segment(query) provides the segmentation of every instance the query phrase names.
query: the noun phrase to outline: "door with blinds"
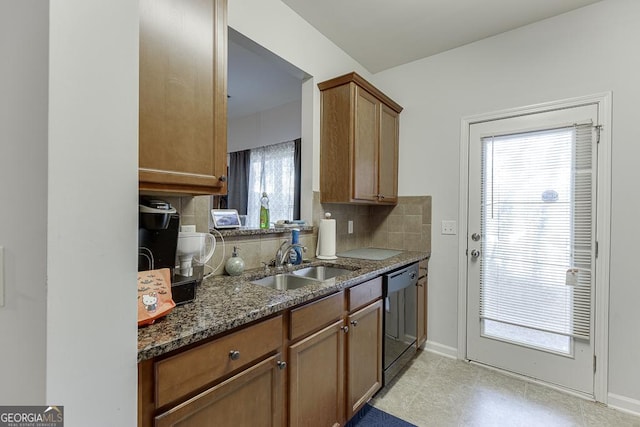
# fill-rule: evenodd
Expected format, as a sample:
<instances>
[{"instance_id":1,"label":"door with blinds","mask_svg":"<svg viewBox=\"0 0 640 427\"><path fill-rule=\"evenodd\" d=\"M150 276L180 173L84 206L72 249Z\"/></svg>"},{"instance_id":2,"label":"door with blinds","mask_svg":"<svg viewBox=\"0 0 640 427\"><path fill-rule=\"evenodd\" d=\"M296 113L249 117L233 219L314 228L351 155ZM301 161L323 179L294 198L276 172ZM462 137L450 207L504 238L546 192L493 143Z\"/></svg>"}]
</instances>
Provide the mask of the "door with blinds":
<instances>
[{"instance_id":1,"label":"door with blinds","mask_svg":"<svg viewBox=\"0 0 640 427\"><path fill-rule=\"evenodd\" d=\"M469 168L467 270L467 359L482 363L589 394L594 390L594 338L593 334L596 244L595 240L598 112L597 105L593 104L471 124L469 131Z\"/></svg>"}]
</instances>

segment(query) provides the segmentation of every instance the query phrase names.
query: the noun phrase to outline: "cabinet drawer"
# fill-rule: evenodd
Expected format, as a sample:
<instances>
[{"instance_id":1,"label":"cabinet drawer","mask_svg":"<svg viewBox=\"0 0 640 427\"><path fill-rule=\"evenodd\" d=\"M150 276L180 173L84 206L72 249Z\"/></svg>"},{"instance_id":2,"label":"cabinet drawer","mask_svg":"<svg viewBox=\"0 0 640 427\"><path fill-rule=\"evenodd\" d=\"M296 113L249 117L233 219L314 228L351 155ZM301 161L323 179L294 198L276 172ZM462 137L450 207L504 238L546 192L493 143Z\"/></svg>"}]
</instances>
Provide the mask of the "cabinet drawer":
<instances>
[{"instance_id":1,"label":"cabinet drawer","mask_svg":"<svg viewBox=\"0 0 640 427\"><path fill-rule=\"evenodd\" d=\"M319 300L291 310L289 338L294 340L314 331L320 329L330 323L342 317L344 304L344 300L343 291Z\"/></svg>"},{"instance_id":2,"label":"cabinet drawer","mask_svg":"<svg viewBox=\"0 0 640 427\"><path fill-rule=\"evenodd\" d=\"M155 363L156 391L156 407L161 407L185 396L280 347L282 343L282 316L277 316L218 339Z\"/></svg>"},{"instance_id":3,"label":"cabinet drawer","mask_svg":"<svg viewBox=\"0 0 640 427\"><path fill-rule=\"evenodd\" d=\"M382 277L379 277L352 287L348 289L348 309L350 312L371 302L381 297L382 295Z\"/></svg>"}]
</instances>

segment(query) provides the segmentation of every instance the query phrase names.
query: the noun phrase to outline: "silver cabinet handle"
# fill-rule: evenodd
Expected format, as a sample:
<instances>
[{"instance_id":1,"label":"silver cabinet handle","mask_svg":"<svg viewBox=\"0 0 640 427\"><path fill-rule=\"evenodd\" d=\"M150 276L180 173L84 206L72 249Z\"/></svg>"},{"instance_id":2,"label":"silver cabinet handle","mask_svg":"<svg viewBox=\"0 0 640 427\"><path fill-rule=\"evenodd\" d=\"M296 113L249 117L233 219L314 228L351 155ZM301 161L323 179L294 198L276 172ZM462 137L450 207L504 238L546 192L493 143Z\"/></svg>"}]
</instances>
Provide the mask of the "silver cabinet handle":
<instances>
[{"instance_id":1,"label":"silver cabinet handle","mask_svg":"<svg viewBox=\"0 0 640 427\"><path fill-rule=\"evenodd\" d=\"M473 249L470 254L474 258L478 258L480 255L480 251L476 249Z\"/></svg>"},{"instance_id":2,"label":"silver cabinet handle","mask_svg":"<svg viewBox=\"0 0 640 427\"><path fill-rule=\"evenodd\" d=\"M229 358L232 360L238 360L240 357L240 352L236 350L233 350L229 352Z\"/></svg>"},{"instance_id":3,"label":"silver cabinet handle","mask_svg":"<svg viewBox=\"0 0 640 427\"><path fill-rule=\"evenodd\" d=\"M349 327L347 326L342 326L340 329L345 333L347 333L349 329Z\"/></svg>"},{"instance_id":4,"label":"silver cabinet handle","mask_svg":"<svg viewBox=\"0 0 640 427\"><path fill-rule=\"evenodd\" d=\"M227 178L225 175L221 175L218 179L220 182L226 182Z\"/></svg>"},{"instance_id":5,"label":"silver cabinet handle","mask_svg":"<svg viewBox=\"0 0 640 427\"><path fill-rule=\"evenodd\" d=\"M354 326L354 327L358 325L358 321L357 320L353 320L349 323L352 323L350 324Z\"/></svg>"},{"instance_id":6,"label":"silver cabinet handle","mask_svg":"<svg viewBox=\"0 0 640 427\"><path fill-rule=\"evenodd\" d=\"M287 364L286 362L282 361L278 361L276 362L279 369L282 370L286 368Z\"/></svg>"}]
</instances>

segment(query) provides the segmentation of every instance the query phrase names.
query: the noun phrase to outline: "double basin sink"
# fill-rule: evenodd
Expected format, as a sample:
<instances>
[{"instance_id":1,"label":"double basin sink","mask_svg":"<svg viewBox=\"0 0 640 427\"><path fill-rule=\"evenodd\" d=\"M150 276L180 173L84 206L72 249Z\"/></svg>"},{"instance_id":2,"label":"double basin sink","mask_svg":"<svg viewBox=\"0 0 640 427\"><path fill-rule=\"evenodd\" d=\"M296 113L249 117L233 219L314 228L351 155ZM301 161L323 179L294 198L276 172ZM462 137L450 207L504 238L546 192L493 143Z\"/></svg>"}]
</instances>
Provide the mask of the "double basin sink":
<instances>
[{"instance_id":1,"label":"double basin sink","mask_svg":"<svg viewBox=\"0 0 640 427\"><path fill-rule=\"evenodd\" d=\"M251 283L279 290L289 290L298 289L310 285L326 283L333 281L335 282L335 277L350 273L356 270L346 268L330 266L320 265L307 267L292 271L288 273L283 273L265 277L260 279L254 280Z\"/></svg>"}]
</instances>

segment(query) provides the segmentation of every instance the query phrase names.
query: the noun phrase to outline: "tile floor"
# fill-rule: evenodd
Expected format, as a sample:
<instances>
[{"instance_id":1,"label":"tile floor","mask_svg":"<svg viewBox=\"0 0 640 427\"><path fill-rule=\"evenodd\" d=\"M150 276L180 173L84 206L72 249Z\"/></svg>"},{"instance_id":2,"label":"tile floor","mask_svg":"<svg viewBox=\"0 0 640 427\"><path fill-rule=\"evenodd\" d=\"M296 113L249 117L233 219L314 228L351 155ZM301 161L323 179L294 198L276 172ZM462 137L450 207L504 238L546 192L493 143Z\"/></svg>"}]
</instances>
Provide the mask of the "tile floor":
<instances>
[{"instance_id":1,"label":"tile floor","mask_svg":"<svg viewBox=\"0 0 640 427\"><path fill-rule=\"evenodd\" d=\"M392 383L372 399L373 406L419 426L433 426L524 427L541 426L545 427L568 426L601 427L640 427L640 418L586 400L475 365L423 351L411 363Z\"/></svg>"}]
</instances>

